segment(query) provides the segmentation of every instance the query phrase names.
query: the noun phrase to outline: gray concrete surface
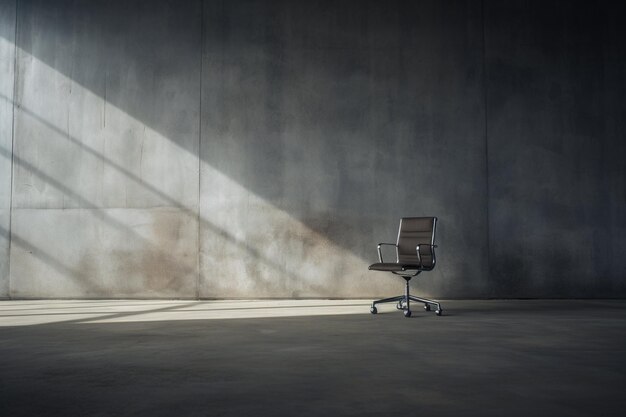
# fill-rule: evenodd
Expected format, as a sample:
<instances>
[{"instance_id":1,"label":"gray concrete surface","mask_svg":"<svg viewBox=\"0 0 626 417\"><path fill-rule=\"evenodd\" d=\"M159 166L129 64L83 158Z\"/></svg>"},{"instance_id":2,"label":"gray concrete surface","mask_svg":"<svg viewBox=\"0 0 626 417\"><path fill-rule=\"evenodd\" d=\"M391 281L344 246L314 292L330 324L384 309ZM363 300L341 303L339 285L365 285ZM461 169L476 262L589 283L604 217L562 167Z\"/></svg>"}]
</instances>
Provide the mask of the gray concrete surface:
<instances>
[{"instance_id":1,"label":"gray concrete surface","mask_svg":"<svg viewBox=\"0 0 626 417\"><path fill-rule=\"evenodd\" d=\"M626 8L620 2L603 2L591 10L579 3L487 1L486 6L486 43L489 194L491 293L498 297L542 297L548 294L561 297L610 297L626 295L626 176L626 105L623 98L626 93L626 31L623 24Z\"/></svg>"},{"instance_id":2,"label":"gray concrete surface","mask_svg":"<svg viewBox=\"0 0 626 417\"><path fill-rule=\"evenodd\" d=\"M192 298L196 296L197 264L197 221L174 208L152 208L148 209L71 209L58 210L51 214L50 210L22 209L13 211L13 243L11 262L12 276L20 278L12 281L11 295L15 297L72 298L90 297L97 298L113 291L119 297Z\"/></svg>"},{"instance_id":3,"label":"gray concrete surface","mask_svg":"<svg viewBox=\"0 0 626 417\"><path fill-rule=\"evenodd\" d=\"M11 297L196 297L198 276L197 263L198 234L197 213L199 170L197 151L199 130L199 81L200 25L199 8L177 6L174 2L146 3L120 2L111 9L110 2L19 2L18 60L19 74L16 95L13 208L13 235Z\"/></svg>"},{"instance_id":4,"label":"gray concrete surface","mask_svg":"<svg viewBox=\"0 0 626 417\"><path fill-rule=\"evenodd\" d=\"M626 306L623 301L450 301L444 303L446 315L418 312L408 320L388 305L375 317L367 312L367 303L357 301L279 302L241 301L205 302L183 301L154 302L136 301L9 301L0 303L0 368L2 372L0 411L3 415L100 416L235 416L320 416L436 415L441 416L622 416L625 405L626 371ZM20 322L44 315L50 323Z\"/></svg>"},{"instance_id":5,"label":"gray concrete surface","mask_svg":"<svg viewBox=\"0 0 626 417\"><path fill-rule=\"evenodd\" d=\"M382 295L394 278L368 272L366 267L376 260L375 243L395 241L399 218L410 213L417 216L433 213L440 217L441 266L423 281L423 291L450 296L478 296L486 291L486 192L480 3L467 2L452 8L436 2L400 3L360 2L205 2L204 19L201 206L199 215L256 251L252 256L234 245L229 236L216 236L213 228L201 228L201 295L306 297ZM472 254L464 249L474 242Z\"/></svg>"},{"instance_id":6,"label":"gray concrete surface","mask_svg":"<svg viewBox=\"0 0 626 417\"><path fill-rule=\"evenodd\" d=\"M438 297L626 297L625 262L620 254L626 249L623 124L624 52L620 10L601 1L587 19L587 5L552 2L390 1L297 2L283 1L81 1L3 0L1 63L11 62L17 42L16 96L12 98L11 72L3 72L0 129L5 132L15 111L15 149L9 149L3 132L0 170L12 160L12 214L0 212L1 225L0 270L6 287L8 229L12 230L10 297L372 297L395 292L396 278L366 270L376 258L375 243L395 240L398 218L407 215L439 216L439 266L419 283L422 293ZM0 195L6 204L7 175L0 176ZM11 13L17 7L17 41L13 37Z\"/></svg>"},{"instance_id":7,"label":"gray concrete surface","mask_svg":"<svg viewBox=\"0 0 626 417\"><path fill-rule=\"evenodd\" d=\"M11 194L11 166L13 119L13 99L15 52L15 2L0 1L0 140L0 298L6 298L9 293L9 242Z\"/></svg>"}]
</instances>

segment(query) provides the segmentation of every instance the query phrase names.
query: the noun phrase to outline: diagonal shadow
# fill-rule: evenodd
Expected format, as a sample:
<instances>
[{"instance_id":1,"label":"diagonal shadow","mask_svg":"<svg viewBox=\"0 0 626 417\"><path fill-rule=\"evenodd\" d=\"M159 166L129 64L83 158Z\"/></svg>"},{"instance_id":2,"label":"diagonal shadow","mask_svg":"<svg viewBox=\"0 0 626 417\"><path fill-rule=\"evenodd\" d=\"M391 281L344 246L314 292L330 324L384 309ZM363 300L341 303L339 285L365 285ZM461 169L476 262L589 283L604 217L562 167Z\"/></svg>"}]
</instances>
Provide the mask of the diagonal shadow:
<instances>
[{"instance_id":1,"label":"diagonal shadow","mask_svg":"<svg viewBox=\"0 0 626 417\"><path fill-rule=\"evenodd\" d=\"M24 303L21 299L18 306L11 308L2 307L1 311L36 311L40 310L51 311L57 310L76 309L95 308L106 307L111 305L111 299L103 299L99 300L95 299L86 299L90 304L94 303L94 307L77 306L55 307L29 307L29 305L34 305L38 306L41 305L41 302L33 303L32 304ZM125 302L124 306L131 307L136 307L148 305L153 305L150 303L138 303L126 304ZM80 301L79 299L75 299L71 298L72 302ZM120 299L115 299L113 300L117 301Z\"/></svg>"},{"instance_id":2,"label":"diagonal shadow","mask_svg":"<svg viewBox=\"0 0 626 417\"><path fill-rule=\"evenodd\" d=\"M178 209L190 217L198 220L203 228L224 239L249 255L278 272L289 276L298 277L298 273L266 257L257 249L237 239L225 230L216 226L205 218L161 190L146 182L141 178L124 167L85 144L77 138L60 129L48 121L39 116L24 106L20 106L20 111L68 141L120 173L132 181L159 197L169 205ZM155 247L152 243L102 211L100 207L88 200L32 164L13 154L13 162L24 167L30 172L71 198L79 202L82 207L94 209L93 212L98 218L111 226L121 230L129 232L134 236L150 247ZM11 154L5 149L0 146L0 155L11 161ZM321 285L309 283L309 287L318 292L323 289ZM169 255L164 254L172 266L178 262ZM12 101L7 97L0 94L1 99ZM273 285L270 281L265 285Z\"/></svg>"},{"instance_id":3,"label":"diagonal shadow","mask_svg":"<svg viewBox=\"0 0 626 417\"><path fill-rule=\"evenodd\" d=\"M309 305L311 304L303 305L271 306L253 307L210 308L200 309L196 308L192 310L193 312L200 311L236 311L276 309L296 309L315 308L341 306L361 306L368 307L371 303L341 303L335 305L329 304ZM60 312L44 313L47 315L64 315L99 314L108 314L107 312L87 311L82 313L80 312L66 313ZM0 314L0 317L19 317L38 316L42 313L34 313L30 314ZM137 315L165 311L169 311L165 308L161 310L144 310L135 312ZM89 320L98 320L112 318L118 318L103 316L101 317L90 318ZM186 304L183 306L180 305L176 308L183 308L192 307L197 304ZM125 314L120 317L133 314L129 313L116 313L119 314ZM207 304L205 300L198 303ZM84 307L72 307L75 308L86 308ZM46 308L45 310L55 310ZM125 307L130 306L125 304ZM34 309L27 309L30 311Z\"/></svg>"},{"instance_id":4,"label":"diagonal shadow","mask_svg":"<svg viewBox=\"0 0 626 417\"><path fill-rule=\"evenodd\" d=\"M396 216L407 211L396 206L420 208L395 190L401 187L387 187L362 175L355 178L352 172L403 172L402 177L420 177L416 163L399 162L394 156L418 150L414 143L402 149L382 138L390 134L390 119L374 124L369 116L376 110L391 112L401 108L416 108L403 83L413 68L407 67L381 93L371 89L376 70L369 63L373 57L396 61L405 59L399 38L417 35L410 30L414 18L421 11L418 7L397 3L390 13L383 13L377 2L348 2L339 6L327 1L315 6L293 6L288 2L250 2L245 6L217 1L180 2L168 1L148 2L156 6L147 10L145 2L90 2L86 5L73 2L50 3L21 0L19 9L17 47L148 126L225 174L250 191L296 219L309 228L363 259L371 259L371 242L362 243L363 221L354 221L353 213L364 216L363 207L367 207L367 221L384 235L395 229ZM168 101L155 86L161 74L149 70L145 79L135 79L139 86L126 85L125 73L149 68L170 59L167 54L183 59L183 64L167 65L168 71L182 71L177 76L192 76L196 85L204 84L201 99L205 104L200 115L203 131L200 151L195 140L181 139L172 125L158 119ZM329 95L328 76L344 81L340 97ZM326 208L311 208L307 190L320 194ZM309 71L302 79L292 78L298 59ZM334 13L343 20L336 40L323 33L326 28L330 34L338 31L331 17ZM355 199L347 190L377 188L384 196L365 192ZM234 148L227 144L227 137L238 134L240 143ZM320 143L320 155L307 151L313 140ZM48 42L68 41L67 49L50 47ZM369 39L361 38L363 24L374 32ZM350 61L342 57L348 49L357 56ZM143 92L142 100L130 95L125 90ZM140 12L149 16L136 22L133 14ZM298 50L313 51L311 57L305 58ZM320 126L312 137L306 134L315 125ZM282 118L302 123L297 125L281 122ZM228 74L241 74L234 84ZM290 161L297 163L300 173L288 171L295 167ZM305 101L313 101L309 109L301 108ZM186 30L174 28L179 23L186 23ZM310 84L316 72L322 78ZM376 106L377 99L391 105ZM295 186L285 182L288 174ZM320 23L323 29L315 28L312 22ZM181 52L173 53L175 43ZM286 142L287 134L295 147ZM436 14L429 6L426 13ZM251 106L260 105L259 113ZM227 157L237 152L237 159Z\"/></svg>"},{"instance_id":5,"label":"diagonal shadow","mask_svg":"<svg viewBox=\"0 0 626 417\"><path fill-rule=\"evenodd\" d=\"M32 254L60 273L71 278L77 283L85 287L87 283L91 286L89 289L103 292L104 288L98 283L93 280L89 279L89 276L81 273L77 270L68 266L55 257L43 251L35 245L19 236L15 232L11 233L0 225L0 236L8 240L10 238L12 244L15 244Z\"/></svg>"},{"instance_id":6,"label":"diagonal shadow","mask_svg":"<svg viewBox=\"0 0 626 417\"><path fill-rule=\"evenodd\" d=\"M182 304L154 309L138 311L134 312L122 312L116 313L106 314L102 316L86 318L66 320L57 322L56 323L70 324L74 323L78 324L87 321L100 320L115 319L145 314L173 311L184 307L198 305L204 303L201 301L190 304Z\"/></svg>"},{"instance_id":7,"label":"diagonal shadow","mask_svg":"<svg viewBox=\"0 0 626 417\"><path fill-rule=\"evenodd\" d=\"M347 254L363 260L374 257L373 242L393 238L397 218L410 214L450 213L460 218L459 212L475 212L482 189L467 191L466 183L437 174L451 168L458 172L468 159L458 138L476 139L475 116L482 115L470 97L479 81L461 82L467 75L481 73L474 59L479 50L464 30L446 30L455 27L466 28L476 7L447 7L434 2L423 3L395 1L384 7L377 1L317 2L313 4L293 4L287 1L263 2L192 1L54 2L18 0L16 111L29 117L41 116L23 106L25 88L30 88L28 99L33 100L33 83L41 82L29 60L37 59L68 79L69 92L75 84L104 100L103 113L109 104L137 120L226 177L314 232L296 237L307 243L327 239ZM266 257L257 242L243 242L217 222L201 218L199 226L282 274L298 277L294 269ZM148 190L150 186L127 169L90 148L81 148ZM67 103L65 87L44 82L40 91L51 89L54 105ZM201 198L211 199L212 192L201 173ZM81 141L55 126L61 137L78 146ZM191 209L151 191L195 217ZM457 99L455 114L447 114L448 104ZM288 226L276 223L275 227L288 236ZM269 288L277 283L264 277ZM216 191L231 196L225 187ZM440 28L429 21L447 23ZM470 227L465 225L462 232L468 236ZM438 190L432 193L422 193L417 190ZM447 59L455 55L462 63ZM467 259L457 263L465 268Z\"/></svg>"},{"instance_id":8,"label":"diagonal shadow","mask_svg":"<svg viewBox=\"0 0 626 417\"><path fill-rule=\"evenodd\" d=\"M108 225L129 235L143 244L148 250L156 250L166 264L170 265L171 270L175 270L180 271L185 274L196 274L195 270L183 265L169 253L159 250L155 244L124 224L107 214L100 208L88 200L74 192L59 181L51 177L32 164L22 159L16 155L13 155L13 163L24 167L50 185L79 202L86 208L92 208L90 213ZM11 239L22 244L30 250L36 249L34 245L25 241L11 232ZM11 161L11 154L0 146L0 155ZM41 251L37 250L41 258L48 263L52 262L52 256L44 255ZM61 270L73 271L57 262L55 266ZM76 270L70 276L77 277Z\"/></svg>"}]
</instances>

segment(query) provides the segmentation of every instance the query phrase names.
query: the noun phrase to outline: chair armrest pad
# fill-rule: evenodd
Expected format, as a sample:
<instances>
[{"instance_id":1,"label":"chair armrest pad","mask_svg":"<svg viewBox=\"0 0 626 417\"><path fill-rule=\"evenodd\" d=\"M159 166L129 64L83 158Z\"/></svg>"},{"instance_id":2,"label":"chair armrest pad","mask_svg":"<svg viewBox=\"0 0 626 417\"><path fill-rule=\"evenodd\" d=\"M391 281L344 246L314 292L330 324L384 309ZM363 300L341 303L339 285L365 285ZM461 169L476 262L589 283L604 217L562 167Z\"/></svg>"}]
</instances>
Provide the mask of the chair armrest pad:
<instances>
[{"instance_id":1,"label":"chair armrest pad","mask_svg":"<svg viewBox=\"0 0 626 417\"><path fill-rule=\"evenodd\" d=\"M381 250L381 246L392 246L396 247L396 254L397 252L397 245L393 243L379 243L377 246L378 254L380 263L384 263Z\"/></svg>"},{"instance_id":2,"label":"chair armrest pad","mask_svg":"<svg viewBox=\"0 0 626 417\"><path fill-rule=\"evenodd\" d=\"M431 244L420 244L416 245L416 253L420 266L423 266L420 251L420 247L423 246L429 246L431 249L431 255L433 258L433 266L434 268L435 257L435 253L434 249L438 247L437 245Z\"/></svg>"}]
</instances>

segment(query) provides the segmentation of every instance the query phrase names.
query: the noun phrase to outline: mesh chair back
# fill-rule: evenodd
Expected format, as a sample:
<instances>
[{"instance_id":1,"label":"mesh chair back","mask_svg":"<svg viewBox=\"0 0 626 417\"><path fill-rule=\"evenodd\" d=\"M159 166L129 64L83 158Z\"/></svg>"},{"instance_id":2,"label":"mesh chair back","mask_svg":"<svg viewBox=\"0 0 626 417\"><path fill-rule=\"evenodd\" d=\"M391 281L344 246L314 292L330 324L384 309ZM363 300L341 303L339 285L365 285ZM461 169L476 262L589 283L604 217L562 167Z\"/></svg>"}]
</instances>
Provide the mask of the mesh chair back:
<instances>
[{"instance_id":1,"label":"mesh chair back","mask_svg":"<svg viewBox=\"0 0 626 417\"><path fill-rule=\"evenodd\" d=\"M419 262L416 252L417 245L425 244L419 248L423 268L430 268L434 267L433 257L431 244L434 244L437 217L408 217L401 219L400 224L397 242L398 248L398 262L408 264L418 264Z\"/></svg>"}]
</instances>

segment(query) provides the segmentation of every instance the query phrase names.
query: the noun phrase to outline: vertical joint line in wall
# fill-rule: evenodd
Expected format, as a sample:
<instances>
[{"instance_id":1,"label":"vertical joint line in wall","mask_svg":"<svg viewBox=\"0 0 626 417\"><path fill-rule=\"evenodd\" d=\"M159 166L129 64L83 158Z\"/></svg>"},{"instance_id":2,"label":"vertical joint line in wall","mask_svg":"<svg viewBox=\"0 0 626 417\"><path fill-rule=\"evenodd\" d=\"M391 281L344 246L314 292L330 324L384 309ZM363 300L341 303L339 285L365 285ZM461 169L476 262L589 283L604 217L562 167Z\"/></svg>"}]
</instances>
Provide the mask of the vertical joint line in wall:
<instances>
[{"instance_id":1,"label":"vertical joint line in wall","mask_svg":"<svg viewBox=\"0 0 626 417\"><path fill-rule=\"evenodd\" d=\"M198 189L197 212L197 257L196 261L197 265L196 288L196 299L200 299L200 280L201 270L200 266L201 246L201 218L200 213L201 191L201 159L202 155L201 151L202 137L202 101L203 93L202 89L203 69L204 32L204 0L200 0L200 54L199 91L199 110L198 151Z\"/></svg>"},{"instance_id":2,"label":"vertical joint line in wall","mask_svg":"<svg viewBox=\"0 0 626 417\"><path fill-rule=\"evenodd\" d=\"M481 0L482 42L482 61L483 95L484 117L484 129L485 151L485 170L486 192L486 233L487 255L487 280L491 281L490 244L490 200L489 177L489 161L488 124L488 84L486 56L486 32L485 9L485 0Z\"/></svg>"},{"instance_id":3,"label":"vertical joint line in wall","mask_svg":"<svg viewBox=\"0 0 626 417\"><path fill-rule=\"evenodd\" d=\"M108 63L105 69L104 89L103 108L103 118L102 122L103 124L102 128L106 128L106 113L107 97L108 77Z\"/></svg>"},{"instance_id":4,"label":"vertical joint line in wall","mask_svg":"<svg viewBox=\"0 0 626 417\"><path fill-rule=\"evenodd\" d=\"M12 110L11 133L11 154L10 177L9 208L9 220L7 237L8 239L8 273L7 282L8 280L7 296L10 300L12 295L11 288L11 278L12 274L11 267L12 237L12 222L13 218L12 214L13 208L14 171L15 147L15 126L16 114L15 110L17 94L18 78L18 22L19 0L15 0L15 7L14 34L14 54L13 79Z\"/></svg>"}]
</instances>

